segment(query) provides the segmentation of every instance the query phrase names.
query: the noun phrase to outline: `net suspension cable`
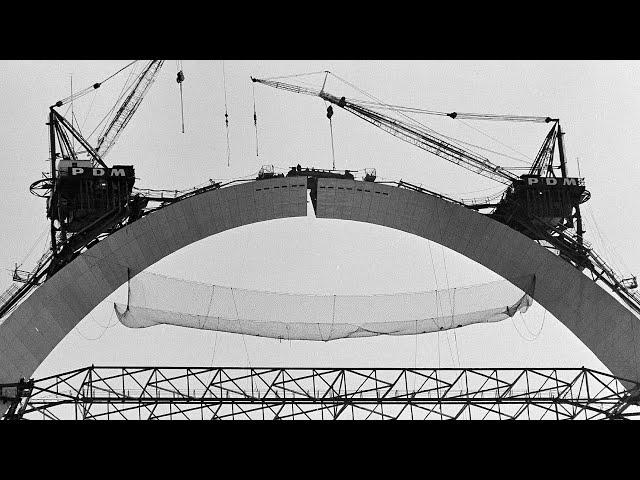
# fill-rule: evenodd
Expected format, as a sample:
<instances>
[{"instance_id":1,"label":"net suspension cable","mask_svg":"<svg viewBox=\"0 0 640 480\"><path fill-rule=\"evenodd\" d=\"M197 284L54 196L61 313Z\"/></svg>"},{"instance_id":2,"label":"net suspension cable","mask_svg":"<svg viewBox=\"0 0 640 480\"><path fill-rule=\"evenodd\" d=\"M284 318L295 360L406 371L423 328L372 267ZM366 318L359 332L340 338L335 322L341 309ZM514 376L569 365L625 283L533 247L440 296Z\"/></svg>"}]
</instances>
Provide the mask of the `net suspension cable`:
<instances>
[{"instance_id":1,"label":"net suspension cable","mask_svg":"<svg viewBox=\"0 0 640 480\"><path fill-rule=\"evenodd\" d=\"M247 360L248 364L251 369L251 361L249 355L245 337L244 333L241 334ZM233 288L230 288L231 293L236 316L236 320L240 320Z\"/></svg>"},{"instance_id":2,"label":"net suspension cable","mask_svg":"<svg viewBox=\"0 0 640 480\"><path fill-rule=\"evenodd\" d=\"M454 337L455 357L458 363L458 368L460 365L459 352L457 342L457 336L454 323L455 313L455 289L452 290L449 283L444 246L440 245L443 262L443 267L447 289L449 304L451 311L451 324L450 326L453 330ZM442 236L442 231L439 212L439 208L436 208L436 212L440 233ZM448 343L449 341L449 331L446 332ZM453 358L453 351L452 353L452 360ZM451 345L449 345L450 349ZM455 367L455 360L454 365Z\"/></svg>"},{"instance_id":3,"label":"net suspension cable","mask_svg":"<svg viewBox=\"0 0 640 480\"><path fill-rule=\"evenodd\" d=\"M442 308L441 301L438 294L439 289L438 278L431 246L431 241L427 239L427 244L433 271L433 276L435 281L436 289L435 294L436 302L436 316L439 318L444 311ZM440 336L441 330L443 330L442 326L438 325L437 338L438 369L441 367L441 361L440 344L441 340Z\"/></svg>"}]
</instances>

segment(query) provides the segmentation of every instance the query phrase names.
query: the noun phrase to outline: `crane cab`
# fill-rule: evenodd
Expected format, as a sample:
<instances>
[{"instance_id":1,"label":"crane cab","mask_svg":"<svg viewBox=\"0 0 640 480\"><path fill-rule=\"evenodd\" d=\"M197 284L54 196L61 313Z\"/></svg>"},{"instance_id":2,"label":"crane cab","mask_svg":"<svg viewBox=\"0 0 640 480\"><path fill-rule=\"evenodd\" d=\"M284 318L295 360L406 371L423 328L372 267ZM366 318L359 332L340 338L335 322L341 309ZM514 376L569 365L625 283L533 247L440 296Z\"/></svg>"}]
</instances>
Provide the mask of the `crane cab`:
<instances>
[{"instance_id":1,"label":"crane cab","mask_svg":"<svg viewBox=\"0 0 640 480\"><path fill-rule=\"evenodd\" d=\"M48 217L59 222L61 229L71 233L79 232L92 225L98 221L124 211L127 207L135 180L133 166L116 165L111 168L95 168L90 160L75 160L63 159L58 162L56 180L53 193L48 206Z\"/></svg>"},{"instance_id":2,"label":"crane cab","mask_svg":"<svg viewBox=\"0 0 640 480\"><path fill-rule=\"evenodd\" d=\"M576 207L588 200L591 194L585 189L584 178L560 177L544 177L536 175L522 175L519 180L514 181L492 214L494 218L517 230L522 232L535 239L539 236L534 230L526 227L532 223L543 223L550 226L556 226L573 227L573 219L576 214Z\"/></svg>"},{"instance_id":3,"label":"crane cab","mask_svg":"<svg viewBox=\"0 0 640 480\"><path fill-rule=\"evenodd\" d=\"M83 159L71 159L67 157L58 160L57 168L57 172L58 178L66 176L70 174L70 168L79 168L77 167L88 169L93 168L93 162L89 159L81 160Z\"/></svg>"}]
</instances>

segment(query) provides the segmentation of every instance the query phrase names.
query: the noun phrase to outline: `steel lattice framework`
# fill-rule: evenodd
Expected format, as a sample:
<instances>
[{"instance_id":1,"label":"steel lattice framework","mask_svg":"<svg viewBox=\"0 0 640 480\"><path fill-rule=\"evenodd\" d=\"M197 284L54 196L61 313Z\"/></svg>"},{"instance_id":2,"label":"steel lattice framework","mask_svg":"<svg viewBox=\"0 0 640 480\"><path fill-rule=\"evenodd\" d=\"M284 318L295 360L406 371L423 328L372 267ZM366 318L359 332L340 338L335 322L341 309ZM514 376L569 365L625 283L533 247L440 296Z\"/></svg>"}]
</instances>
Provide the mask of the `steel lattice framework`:
<instances>
[{"instance_id":1,"label":"steel lattice framework","mask_svg":"<svg viewBox=\"0 0 640 480\"><path fill-rule=\"evenodd\" d=\"M36 380L0 385L0 397L12 404L4 419L245 419L254 420L277 419L561 419L627 419L640 415L640 384L586 368L533 368L521 369L499 368L432 369L374 368L336 368L100 367L91 366ZM625 390L620 381L634 384L633 388Z\"/></svg>"}]
</instances>

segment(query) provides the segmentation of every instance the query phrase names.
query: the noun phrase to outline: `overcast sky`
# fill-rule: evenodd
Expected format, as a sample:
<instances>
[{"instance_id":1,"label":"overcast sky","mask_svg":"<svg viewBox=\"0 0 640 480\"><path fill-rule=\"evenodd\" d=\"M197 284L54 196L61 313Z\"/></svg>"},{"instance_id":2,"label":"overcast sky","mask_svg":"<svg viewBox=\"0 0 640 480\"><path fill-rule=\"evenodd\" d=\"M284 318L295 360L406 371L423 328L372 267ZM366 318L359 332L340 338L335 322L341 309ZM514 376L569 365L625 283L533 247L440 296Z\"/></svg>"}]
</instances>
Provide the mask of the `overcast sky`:
<instances>
[{"instance_id":1,"label":"overcast sky","mask_svg":"<svg viewBox=\"0 0 640 480\"><path fill-rule=\"evenodd\" d=\"M107 163L135 166L138 187L184 189L212 179L230 179L255 174L261 165L331 167L331 142L324 101L255 84L255 99L258 121L258 157L253 119L253 85L249 77L268 77L328 70L385 102L434 110L560 117L565 134L570 176L584 176L592 197L583 210L587 238L604 258L630 275L640 270L640 254L634 249L639 217L635 195L639 174L640 62L597 61L225 61L227 107L229 115L230 167L224 122L225 98L222 61L183 61L185 133L181 134L179 90L176 81L176 61L167 62L133 119L107 157ZM590 367L607 370L568 330L537 304L525 314L498 324L470 326L445 333L406 337L349 339L326 343L284 341L162 326L134 331L118 324L111 303L127 299L122 287L84 319L56 348L34 374L35 378L87 365L354 366ZM412 235L372 225L310 217L279 220L237 228L188 246L150 267L150 271L232 287L297 293L362 294L420 291L496 280L497 275L443 247ZM48 169L47 107L69 94L71 74L75 91L104 79L130 61L0 61L2 163L5 175L0 176L2 235L0 239L0 289L11 285L11 269L16 261L29 270L46 247L47 223L44 200L31 196L27 187ZM501 186L402 142L338 108L332 119L337 169L375 167L380 178L408 180L452 197L476 197L499 191ZM510 156L484 153L493 163L520 167L534 158L550 126L546 124L499 124L424 117L419 120L444 133ZM125 72L73 105L83 133L87 136L113 104L126 77ZM363 98L358 92L334 79L326 83L329 93ZM319 87L324 76L317 75L302 79Z\"/></svg>"}]
</instances>

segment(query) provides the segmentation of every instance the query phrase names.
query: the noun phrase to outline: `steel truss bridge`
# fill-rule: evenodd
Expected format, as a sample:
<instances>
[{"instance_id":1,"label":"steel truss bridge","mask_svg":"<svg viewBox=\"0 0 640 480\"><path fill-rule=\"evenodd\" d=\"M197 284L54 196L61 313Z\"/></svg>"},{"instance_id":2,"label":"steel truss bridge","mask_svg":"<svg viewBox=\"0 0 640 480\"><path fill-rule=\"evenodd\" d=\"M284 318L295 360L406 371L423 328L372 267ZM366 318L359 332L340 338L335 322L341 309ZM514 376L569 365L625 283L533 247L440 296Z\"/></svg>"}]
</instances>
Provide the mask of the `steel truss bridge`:
<instances>
[{"instance_id":1,"label":"steel truss bridge","mask_svg":"<svg viewBox=\"0 0 640 480\"><path fill-rule=\"evenodd\" d=\"M95 419L150 420L155 419L242 420L319 419L330 420L419 419L430 420L511 419L534 420L595 419L630 419L640 414L640 384L635 383L633 388L623 388L618 377L586 368L431 368L254 368L232 367L101 367L91 366L40 379L0 385L0 398L12 404L3 419Z\"/></svg>"}]
</instances>

